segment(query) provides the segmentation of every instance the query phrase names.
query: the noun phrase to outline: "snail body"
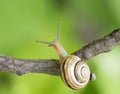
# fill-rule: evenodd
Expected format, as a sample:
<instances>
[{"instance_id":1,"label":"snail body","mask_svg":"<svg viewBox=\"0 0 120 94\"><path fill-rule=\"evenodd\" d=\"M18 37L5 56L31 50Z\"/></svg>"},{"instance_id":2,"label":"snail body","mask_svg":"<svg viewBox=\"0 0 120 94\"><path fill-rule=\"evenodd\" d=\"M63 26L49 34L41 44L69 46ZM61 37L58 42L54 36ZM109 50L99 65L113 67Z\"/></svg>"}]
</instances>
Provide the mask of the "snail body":
<instances>
[{"instance_id":1,"label":"snail body","mask_svg":"<svg viewBox=\"0 0 120 94\"><path fill-rule=\"evenodd\" d=\"M91 74L89 67L84 61L82 61L80 57L72 55L68 55L68 54L60 43L58 37L59 30L57 32L57 36L55 40L56 41L50 42L46 42L37 40L37 42L48 44L51 46L53 46L56 50L59 56L60 60L59 59L60 68L60 72L62 80L64 81L66 85L73 89L79 89L85 87L89 81L90 80L92 79L93 80L95 79L95 75ZM59 29L59 24L58 23L58 27Z\"/></svg>"}]
</instances>

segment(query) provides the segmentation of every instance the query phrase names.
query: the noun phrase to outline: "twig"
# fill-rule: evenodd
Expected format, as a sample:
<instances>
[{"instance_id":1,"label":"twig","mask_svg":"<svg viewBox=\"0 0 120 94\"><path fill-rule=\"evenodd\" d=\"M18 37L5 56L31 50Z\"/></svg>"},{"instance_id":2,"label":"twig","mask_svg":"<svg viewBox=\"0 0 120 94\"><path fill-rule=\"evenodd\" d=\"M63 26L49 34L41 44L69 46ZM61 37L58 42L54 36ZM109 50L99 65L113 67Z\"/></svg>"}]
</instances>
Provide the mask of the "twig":
<instances>
[{"instance_id":1,"label":"twig","mask_svg":"<svg viewBox=\"0 0 120 94\"><path fill-rule=\"evenodd\" d=\"M3 55L0 55L0 71L4 72L13 73L19 75L21 75L27 73L44 73L54 75L59 75L60 73L59 69L59 65L58 60L52 59L42 59L36 60L24 59L20 59L7 56ZM90 43L78 50L73 53L73 54L78 56L83 60L87 60L101 53L108 52L117 45L120 44L120 29L116 29L118 30L114 30L111 34L107 34L109 35L103 37L103 38L96 40Z\"/></svg>"}]
</instances>

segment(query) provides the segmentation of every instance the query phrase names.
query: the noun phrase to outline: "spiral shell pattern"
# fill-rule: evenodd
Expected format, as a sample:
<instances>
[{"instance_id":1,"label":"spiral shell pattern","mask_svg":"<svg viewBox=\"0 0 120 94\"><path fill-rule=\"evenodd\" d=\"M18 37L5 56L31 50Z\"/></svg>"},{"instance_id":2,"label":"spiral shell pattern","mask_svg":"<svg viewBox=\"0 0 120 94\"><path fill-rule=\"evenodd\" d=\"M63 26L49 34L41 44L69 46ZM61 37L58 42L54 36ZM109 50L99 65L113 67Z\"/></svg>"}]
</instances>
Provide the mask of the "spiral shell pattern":
<instances>
[{"instance_id":1,"label":"spiral shell pattern","mask_svg":"<svg viewBox=\"0 0 120 94\"><path fill-rule=\"evenodd\" d=\"M70 88L75 89L79 89L85 87L89 81L90 77L90 70L88 66L85 62L81 61L82 60L78 57L73 55L69 55L65 57L61 62L60 66L61 76L63 80Z\"/></svg>"}]
</instances>

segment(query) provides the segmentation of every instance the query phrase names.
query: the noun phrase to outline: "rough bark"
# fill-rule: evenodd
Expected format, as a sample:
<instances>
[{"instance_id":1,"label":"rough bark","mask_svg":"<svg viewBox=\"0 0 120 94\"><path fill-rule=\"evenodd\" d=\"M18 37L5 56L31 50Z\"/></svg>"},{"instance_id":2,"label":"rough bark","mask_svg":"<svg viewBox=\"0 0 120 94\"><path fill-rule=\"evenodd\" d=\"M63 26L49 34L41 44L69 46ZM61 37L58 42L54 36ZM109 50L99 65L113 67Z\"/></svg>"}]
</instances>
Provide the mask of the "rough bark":
<instances>
[{"instance_id":1,"label":"rough bark","mask_svg":"<svg viewBox=\"0 0 120 94\"><path fill-rule=\"evenodd\" d=\"M26 59L22 59L11 57L10 56L0 55L0 71L5 72L13 73L19 75L21 75L27 73L44 73L54 75L59 75L60 73L59 69L59 65L58 60L52 59L42 59L34 60ZM91 58L92 57L93 57L102 53L108 52L112 50L115 46L120 44L120 29L116 29L118 30L115 30L111 33L105 36L104 37L87 44L88 45L86 45L73 53L72 54L79 56L81 59L85 61Z\"/></svg>"}]
</instances>

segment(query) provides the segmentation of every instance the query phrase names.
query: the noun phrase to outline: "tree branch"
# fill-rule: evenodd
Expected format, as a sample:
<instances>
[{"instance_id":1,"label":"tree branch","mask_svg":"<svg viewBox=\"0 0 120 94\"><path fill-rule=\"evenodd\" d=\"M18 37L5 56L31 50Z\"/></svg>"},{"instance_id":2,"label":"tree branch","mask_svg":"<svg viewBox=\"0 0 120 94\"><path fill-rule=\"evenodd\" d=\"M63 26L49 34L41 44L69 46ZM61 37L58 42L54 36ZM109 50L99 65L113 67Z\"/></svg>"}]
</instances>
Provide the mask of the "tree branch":
<instances>
[{"instance_id":1,"label":"tree branch","mask_svg":"<svg viewBox=\"0 0 120 94\"><path fill-rule=\"evenodd\" d=\"M59 73L59 67L58 60L52 59L36 59L38 60L23 59L15 58L3 55L0 55L0 71L4 72L8 72L13 73L19 75L21 75L27 73L34 73L32 72L37 73L45 73L53 75L59 75L60 71Z\"/></svg>"},{"instance_id":2,"label":"tree branch","mask_svg":"<svg viewBox=\"0 0 120 94\"><path fill-rule=\"evenodd\" d=\"M13 73L19 75L21 75L27 73L44 73L54 75L60 75L59 66L58 60L52 59L40 59L36 60L24 59L20 59L7 56L3 55L0 55L0 71L5 72ZM76 51L73 53L71 53L78 56L83 60L87 60L101 53L108 52L114 47L119 44L120 44L120 29L116 29L118 30L115 30L111 33L106 36L105 36L102 38L94 41L88 44L77 51Z\"/></svg>"},{"instance_id":3,"label":"tree branch","mask_svg":"<svg viewBox=\"0 0 120 94\"><path fill-rule=\"evenodd\" d=\"M76 50L73 54L78 56L82 58L83 60L87 60L90 59L90 58L102 53L111 51L115 46L120 44L120 29L117 29L115 30L111 33L105 36L104 37L94 41L88 44L77 51Z\"/></svg>"}]
</instances>

